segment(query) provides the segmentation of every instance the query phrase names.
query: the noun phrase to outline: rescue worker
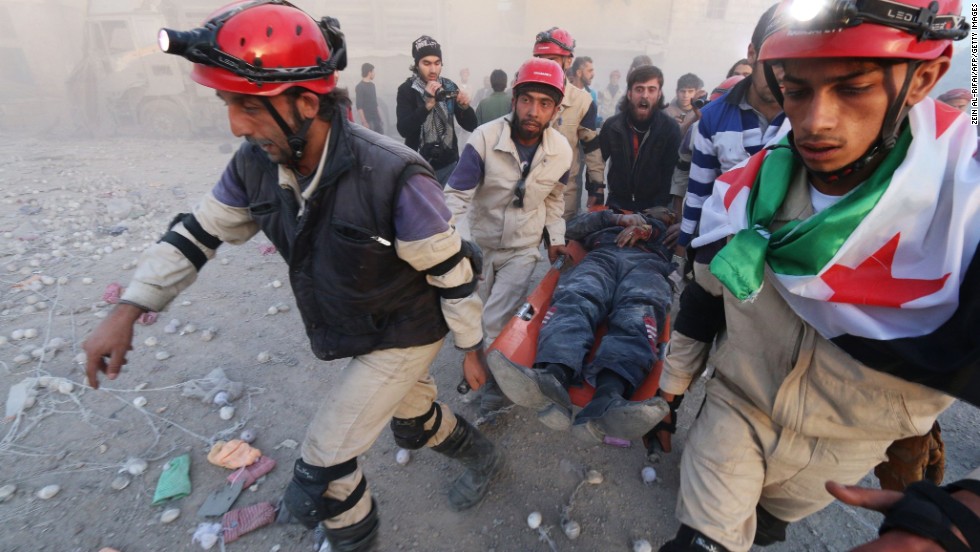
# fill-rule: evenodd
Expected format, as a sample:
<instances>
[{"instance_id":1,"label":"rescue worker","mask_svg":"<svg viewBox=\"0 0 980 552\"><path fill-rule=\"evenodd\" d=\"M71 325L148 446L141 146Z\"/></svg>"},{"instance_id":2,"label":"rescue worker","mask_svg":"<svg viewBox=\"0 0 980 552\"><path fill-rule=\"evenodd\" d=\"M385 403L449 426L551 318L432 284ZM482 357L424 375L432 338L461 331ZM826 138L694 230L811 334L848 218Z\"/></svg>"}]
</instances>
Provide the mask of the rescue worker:
<instances>
[{"instance_id":1,"label":"rescue worker","mask_svg":"<svg viewBox=\"0 0 980 552\"><path fill-rule=\"evenodd\" d=\"M520 66L513 89L512 113L478 127L464 148L458 167L451 176L446 191L446 202L457 222L468 214L471 235L484 253L482 292L484 299L483 323L488 341L492 343L527 295L533 271L540 257L539 247L544 236L549 257L553 262L565 249L565 230L563 194L568 180L572 153L567 141L550 124L558 113L567 84L561 67L552 61L534 58ZM480 395L482 414L488 414L501 408L503 397L492 380Z\"/></svg>"},{"instance_id":2,"label":"rescue worker","mask_svg":"<svg viewBox=\"0 0 980 552\"><path fill-rule=\"evenodd\" d=\"M495 350L488 359L492 373L507 396L517 404L537 410L539 420L551 429L571 431L579 440L594 444L602 443L607 436L634 440L645 434L669 412L669 406L660 396L641 401L628 400L649 375L658 355L658 336L663 332L672 297L672 290L667 278L672 269L669 249L664 242L668 226L674 223L674 214L662 207L631 215L617 214L610 210L583 213L568 222L566 237L581 242L588 253L575 267L561 275L540 329L533 369L516 364ZM594 396L575 416L573 422L568 386L585 381L595 388ZM585 362L596 341L596 330L604 321L607 329L590 362Z\"/></svg>"},{"instance_id":3,"label":"rescue worker","mask_svg":"<svg viewBox=\"0 0 980 552\"><path fill-rule=\"evenodd\" d=\"M958 0L867 1L861 4L781 2L759 53L770 89L791 123L792 134L719 178L701 216L701 233L694 246L720 239L724 245L698 280L713 278L723 294L728 337L715 357L716 375L706 385L706 401L688 436L683 456L677 514L682 524L676 538L660 550L743 550L785 539L786 526L824 508L835 496L849 503L885 510L881 542L866 549L917 550L939 543L948 550L980 547L980 469L967 479L941 489L927 481L912 484L906 493L851 488L882 460L892 441L927 433L955 397L980 406L980 351L975 340L980 314L980 162L975 158L976 134L965 115L927 96L950 66L952 42L970 35ZM674 359L672 371L696 370L699 362ZM881 14L906 13L911 22Z\"/></svg>"},{"instance_id":4,"label":"rescue worker","mask_svg":"<svg viewBox=\"0 0 980 552\"><path fill-rule=\"evenodd\" d=\"M598 189L603 183L604 165L599 151L597 115L597 107L590 93L566 81L564 87L565 91L559 115L552 124L566 139L572 150L573 156L570 168L570 175L577 175L581 173L582 157L586 166L586 189L590 191ZM575 40L568 31L557 27L553 27L536 35L533 51L533 56L556 61L565 72L571 68L574 58ZM582 190L577 182L571 182L565 187L564 194L565 208L562 216L568 221L577 214L582 202Z\"/></svg>"},{"instance_id":5,"label":"rescue worker","mask_svg":"<svg viewBox=\"0 0 980 552\"><path fill-rule=\"evenodd\" d=\"M240 245L262 230L288 263L291 286L314 354L322 361L352 357L330 385L321 389L322 401L311 422L282 503L286 511L329 542L335 552L368 550L378 535L379 513L358 461L389 423L397 445L413 450L427 446L461 463L465 470L449 489L450 506L459 510L480 503L503 458L484 435L435 399L438 393L429 368L450 330L457 346L473 357L481 347L480 300L475 292L480 266L479 248L462 241L449 222L449 213L431 169L415 152L388 138L348 122L338 104L344 92L335 88L336 73L346 65L345 43L335 19L316 20L285 1L234 3L213 14L202 28L187 32L161 30L161 48L194 61L191 79L214 90L226 105L232 134L245 140L210 193L189 213L178 215L163 238L144 253L120 303L85 341L89 384L97 389L99 371L116 380L131 346L134 321L145 311L161 311L190 284L223 241ZM480 385L482 375L466 374L472 386Z\"/></svg>"}]
</instances>

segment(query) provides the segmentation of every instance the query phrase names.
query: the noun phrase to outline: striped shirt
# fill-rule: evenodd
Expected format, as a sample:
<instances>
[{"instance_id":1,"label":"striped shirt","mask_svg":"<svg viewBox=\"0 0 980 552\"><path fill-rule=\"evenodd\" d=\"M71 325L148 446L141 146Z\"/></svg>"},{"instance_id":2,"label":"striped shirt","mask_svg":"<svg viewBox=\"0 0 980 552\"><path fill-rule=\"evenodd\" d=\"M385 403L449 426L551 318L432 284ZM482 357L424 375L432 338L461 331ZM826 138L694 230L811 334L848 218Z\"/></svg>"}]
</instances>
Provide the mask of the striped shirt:
<instances>
[{"instance_id":1,"label":"striped shirt","mask_svg":"<svg viewBox=\"0 0 980 552\"><path fill-rule=\"evenodd\" d=\"M769 123L747 103L746 98L751 79L744 79L721 98L712 102L704 108L693 139L689 182L683 209L683 215L678 245L687 247L697 230L703 204L712 194L714 182L716 178L760 150L766 145L782 137L786 130L782 128L785 117L781 112Z\"/></svg>"}]
</instances>

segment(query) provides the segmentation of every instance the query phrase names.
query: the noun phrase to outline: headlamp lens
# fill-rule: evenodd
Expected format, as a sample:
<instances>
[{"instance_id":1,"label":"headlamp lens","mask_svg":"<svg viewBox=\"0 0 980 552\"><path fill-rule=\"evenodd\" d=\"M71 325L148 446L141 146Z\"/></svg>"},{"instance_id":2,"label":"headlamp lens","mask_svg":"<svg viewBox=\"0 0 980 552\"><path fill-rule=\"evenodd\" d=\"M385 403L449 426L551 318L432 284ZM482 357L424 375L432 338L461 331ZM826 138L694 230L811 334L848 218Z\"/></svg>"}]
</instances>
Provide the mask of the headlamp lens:
<instances>
[{"instance_id":1,"label":"headlamp lens","mask_svg":"<svg viewBox=\"0 0 980 552\"><path fill-rule=\"evenodd\" d=\"M166 28L161 28L158 33L158 44L161 50L166 53L169 53L170 45L170 37L169 32Z\"/></svg>"},{"instance_id":2,"label":"headlamp lens","mask_svg":"<svg viewBox=\"0 0 980 552\"><path fill-rule=\"evenodd\" d=\"M801 22L807 22L811 21L825 9L827 4L826 0L794 0L789 9L789 15L795 20Z\"/></svg>"}]
</instances>

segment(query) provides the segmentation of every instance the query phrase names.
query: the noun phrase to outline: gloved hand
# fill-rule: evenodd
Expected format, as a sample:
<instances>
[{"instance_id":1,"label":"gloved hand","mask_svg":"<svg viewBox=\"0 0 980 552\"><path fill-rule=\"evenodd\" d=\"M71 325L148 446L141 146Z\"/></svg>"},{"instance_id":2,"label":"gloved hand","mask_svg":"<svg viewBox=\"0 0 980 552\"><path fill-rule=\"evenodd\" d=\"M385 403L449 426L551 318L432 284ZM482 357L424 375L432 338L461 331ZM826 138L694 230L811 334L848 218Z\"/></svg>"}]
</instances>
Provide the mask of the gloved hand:
<instances>
[{"instance_id":1,"label":"gloved hand","mask_svg":"<svg viewBox=\"0 0 980 552\"><path fill-rule=\"evenodd\" d=\"M655 426L644 436L643 441L648 453L655 452L654 444L659 445L663 452L668 453L672 451L671 436L676 432L677 422L677 411L683 400L684 394L674 395L671 399L667 401L670 408L669 414L660 422ZM665 394L658 390L657 394L665 398Z\"/></svg>"},{"instance_id":2,"label":"gloved hand","mask_svg":"<svg viewBox=\"0 0 980 552\"><path fill-rule=\"evenodd\" d=\"M879 478L881 489L903 491L909 484L922 480L928 480L938 485L943 481L945 467L945 454L944 443L941 437L941 429L937 420L929 433L896 441L885 451L889 459L875 467L874 474Z\"/></svg>"}]
</instances>

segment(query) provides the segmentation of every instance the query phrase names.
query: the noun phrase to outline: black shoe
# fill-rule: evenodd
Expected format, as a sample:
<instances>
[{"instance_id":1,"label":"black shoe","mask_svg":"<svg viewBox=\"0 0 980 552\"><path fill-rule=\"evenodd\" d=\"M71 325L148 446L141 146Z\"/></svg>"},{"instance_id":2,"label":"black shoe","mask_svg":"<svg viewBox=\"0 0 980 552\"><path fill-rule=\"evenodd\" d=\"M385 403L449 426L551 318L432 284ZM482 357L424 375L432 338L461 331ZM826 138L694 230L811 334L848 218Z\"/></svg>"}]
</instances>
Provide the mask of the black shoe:
<instances>
[{"instance_id":1,"label":"black shoe","mask_svg":"<svg viewBox=\"0 0 980 552\"><path fill-rule=\"evenodd\" d=\"M457 425L449 436L440 444L431 448L436 451L461 463L466 469L450 486L448 495L451 508L458 511L470 508L480 503L487 493L490 483L503 466L503 456L490 440L463 418L457 415Z\"/></svg>"},{"instance_id":2,"label":"black shoe","mask_svg":"<svg viewBox=\"0 0 980 552\"><path fill-rule=\"evenodd\" d=\"M378 535L380 523L377 504L372 497L371 510L366 518L350 526L334 529L326 528L322 523L316 527L314 533L314 549L318 551L323 549L324 542L329 543L329 552L367 552L374 549Z\"/></svg>"},{"instance_id":3,"label":"black shoe","mask_svg":"<svg viewBox=\"0 0 980 552\"><path fill-rule=\"evenodd\" d=\"M551 374L541 370L533 370L510 361L500 351L492 351L488 356L488 364L501 390L516 404L538 411L539 420L547 426L557 430L567 430L571 424L571 400L565 387Z\"/></svg>"},{"instance_id":4,"label":"black shoe","mask_svg":"<svg viewBox=\"0 0 980 552\"><path fill-rule=\"evenodd\" d=\"M657 396L641 401L629 401L620 396L606 395L595 397L576 415L571 431L584 442L601 443L606 436L631 440L640 438L648 432L670 412L669 406L662 397Z\"/></svg>"}]
</instances>

